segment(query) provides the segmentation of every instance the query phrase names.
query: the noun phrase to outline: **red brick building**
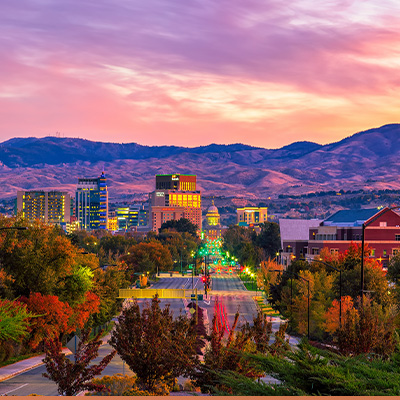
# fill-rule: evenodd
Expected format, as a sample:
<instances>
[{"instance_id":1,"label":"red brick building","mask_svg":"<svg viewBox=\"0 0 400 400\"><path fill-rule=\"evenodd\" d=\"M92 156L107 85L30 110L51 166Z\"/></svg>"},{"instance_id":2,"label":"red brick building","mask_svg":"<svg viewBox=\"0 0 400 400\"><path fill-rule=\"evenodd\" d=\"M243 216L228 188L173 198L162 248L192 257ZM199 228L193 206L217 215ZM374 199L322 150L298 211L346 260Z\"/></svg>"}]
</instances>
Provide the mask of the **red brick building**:
<instances>
[{"instance_id":1,"label":"red brick building","mask_svg":"<svg viewBox=\"0 0 400 400\"><path fill-rule=\"evenodd\" d=\"M365 227L364 240L366 245L371 249L371 253L370 257L377 259L382 262L382 266L386 268L391 257L400 251L400 215L388 207L381 209L345 210L339 211L324 221L317 227L310 228L307 255L307 259L312 259L315 255L319 254L322 248L328 248L332 254L346 251L352 243L362 244L363 223Z\"/></svg>"}]
</instances>

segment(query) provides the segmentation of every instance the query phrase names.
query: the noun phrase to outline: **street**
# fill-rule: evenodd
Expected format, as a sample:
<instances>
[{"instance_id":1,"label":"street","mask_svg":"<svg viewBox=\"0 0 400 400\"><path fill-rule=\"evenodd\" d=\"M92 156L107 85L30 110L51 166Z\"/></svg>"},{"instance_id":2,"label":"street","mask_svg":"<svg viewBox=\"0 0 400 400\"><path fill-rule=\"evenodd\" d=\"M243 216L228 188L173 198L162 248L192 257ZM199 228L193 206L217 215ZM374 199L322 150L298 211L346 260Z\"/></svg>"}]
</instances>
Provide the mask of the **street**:
<instances>
[{"instance_id":1,"label":"street","mask_svg":"<svg viewBox=\"0 0 400 400\"><path fill-rule=\"evenodd\" d=\"M203 308L207 313L208 319L211 323L213 317L215 301L218 300L224 309L224 314L227 318L228 324L228 328L232 326L235 314L239 309L240 316L239 323L251 322L253 317L257 313L257 309L250 292L246 291L242 283L236 275L212 275L212 287L211 294L199 301L199 306ZM0 383L0 395L8 395L25 396L33 393L43 395L58 395L57 388L54 382L41 376L45 371L44 364ZM171 278L164 278L153 285L153 288L179 288L192 289L192 277L173 277ZM103 372L102 375L112 375L118 373L131 373L129 369L122 361L117 354L111 362ZM188 311L185 307L183 299L161 299L161 307L168 303L175 316ZM200 277L194 277L193 282L193 289L197 288L199 294L204 294L204 286ZM111 352L111 347L107 344L100 347L99 356L95 362L99 362L103 357ZM151 299L138 301L142 305Z\"/></svg>"}]
</instances>

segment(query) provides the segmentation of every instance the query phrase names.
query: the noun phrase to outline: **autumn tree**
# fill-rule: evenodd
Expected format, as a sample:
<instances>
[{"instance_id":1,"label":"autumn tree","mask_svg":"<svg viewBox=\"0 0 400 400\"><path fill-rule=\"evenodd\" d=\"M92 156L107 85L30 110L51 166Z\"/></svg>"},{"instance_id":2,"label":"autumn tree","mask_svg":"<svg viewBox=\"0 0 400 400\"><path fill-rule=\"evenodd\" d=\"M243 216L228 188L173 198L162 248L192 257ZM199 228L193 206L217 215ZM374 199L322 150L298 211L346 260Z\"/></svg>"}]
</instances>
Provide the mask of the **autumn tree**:
<instances>
[{"instance_id":1,"label":"autumn tree","mask_svg":"<svg viewBox=\"0 0 400 400\"><path fill-rule=\"evenodd\" d=\"M336 299L334 299L330 308L326 311L325 318L325 322L324 329L327 333L334 334L337 332L340 327L340 302ZM349 316L348 311L354 309L354 304L353 299L349 296L343 296L342 299L341 309L342 317L342 324L346 323L348 316Z\"/></svg>"},{"instance_id":2,"label":"autumn tree","mask_svg":"<svg viewBox=\"0 0 400 400\"><path fill-rule=\"evenodd\" d=\"M395 320L399 313L397 309L393 307L389 307L383 308L382 305L372 301L369 297L365 296L364 297L362 306L359 298L357 301L357 308L350 308L346 310L346 315L341 327L338 332L338 344L340 351L344 354L359 354L371 352L385 356L392 354L397 343L395 333L396 327Z\"/></svg>"},{"instance_id":3,"label":"autumn tree","mask_svg":"<svg viewBox=\"0 0 400 400\"><path fill-rule=\"evenodd\" d=\"M129 269L136 272L150 272L150 274L156 273L157 269L160 271L167 271L172 269L173 263L169 250L157 241L152 241L148 242L142 242L132 246L128 250L128 254L121 257L120 260L125 262Z\"/></svg>"},{"instance_id":4,"label":"autumn tree","mask_svg":"<svg viewBox=\"0 0 400 400\"><path fill-rule=\"evenodd\" d=\"M253 324L247 323L238 328L239 312L237 312L235 316L234 322L227 335L226 332L217 313L215 313L212 322L212 329L209 343L204 356L204 361L193 374L196 384L200 386L203 393L205 392L224 391L231 395L235 394L230 387L224 384L220 374L228 372L253 380L264 375L259 365L253 362L249 359L248 354L274 354L277 358L286 353L289 346L284 337L286 328L286 324L280 326L279 330L275 334L275 341L270 344L270 338L272 334L272 323L268 321L266 316L260 312L253 318Z\"/></svg>"},{"instance_id":5,"label":"autumn tree","mask_svg":"<svg viewBox=\"0 0 400 400\"><path fill-rule=\"evenodd\" d=\"M80 341L77 348L74 361L69 360L62 351L62 346L59 338L51 338L45 341L45 357L43 361L47 372L42 375L58 384L58 394L65 396L74 396L83 390L98 391L108 390L105 386L91 382L94 377L101 374L104 369L110 362L115 355L114 351L102 359L99 364L95 365L91 364L94 359L97 358L99 348L102 343L100 338L101 332L94 339L89 339L90 329L82 330Z\"/></svg>"},{"instance_id":6,"label":"autumn tree","mask_svg":"<svg viewBox=\"0 0 400 400\"><path fill-rule=\"evenodd\" d=\"M275 285L278 281L280 276L279 271L283 272L283 266L270 259L266 261L262 261L260 265L260 269L257 275L257 286L261 288L265 293L267 298L268 297L271 285Z\"/></svg>"},{"instance_id":7,"label":"autumn tree","mask_svg":"<svg viewBox=\"0 0 400 400\"><path fill-rule=\"evenodd\" d=\"M72 307L67 303L60 301L57 296L47 295L43 295L39 293L31 293L30 297L21 296L20 301L26 304L29 311L37 316L29 319L29 325L28 329L30 333L29 342L32 347L36 348L47 338L61 338L65 334L70 333L78 329L82 329L89 318L90 315L98 311L99 301L97 296L87 291L85 299L82 303L79 303Z\"/></svg>"},{"instance_id":8,"label":"autumn tree","mask_svg":"<svg viewBox=\"0 0 400 400\"><path fill-rule=\"evenodd\" d=\"M124 308L112 333L109 343L116 349L122 360L126 362L132 371L136 373L140 383L145 390L153 391L159 381L163 380L167 385L171 386L176 378L181 375L187 376L198 365L198 359L196 353L196 344L197 336L193 322L183 315L174 319L168 304L161 310L160 301L157 296L141 310L135 299L129 307Z\"/></svg>"},{"instance_id":9,"label":"autumn tree","mask_svg":"<svg viewBox=\"0 0 400 400\"><path fill-rule=\"evenodd\" d=\"M71 332L71 328L68 325L69 319L72 313L71 307L66 303L60 301L57 296L47 295L43 295L39 293L33 293L28 297L24 296L20 298L21 302L25 303L29 311L38 316L29 320L29 330L30 334L29 343L35 349L41 344L44 339L49 338L57 338L61 336L65 333Z\"/></svg>"},{"instance_id":10,"label":"autumn tree","mask_svg":"<svg viewBox=\"0 0 400 400\"><path fill-rule=\"evenodd\" d=\"M9 284L10 296L15 298L21 295L28 296L31 290L45 295L58 295L70 281L69 277L75 275L74 266L79 264L83 267L90 265L94 268L93 263L93 256L79 253L77 248L66 238L61 228L44 224L38 221L28 225L26 221L19 216L6 220L0 217L0 227L6 223L12 226L24 226L28 228L24 231L14 230L8 230L0 231L0 263L5 273L13 279ZM77 293L64 290L64 300L71 303L75 300Z\"/></svg>"},{"instance_id":11,"label":"autumn tree","mask_svg":"<svg viewBox=\"0 0 400 400\"><path fill-rule=\"evenodd\" d=\"M122 303L122 299L118 299L119 293L119 289L122 288L128 287L130 283L128 276L129 272L125 264L119 263L117 265L109 266L104 270L100 268L94 271L94 278L92 290L100 299L99 309L98 312L92 315L93 324L96 326L105 324L113 318L120 311Z\"/></svg>"}]
</instances>

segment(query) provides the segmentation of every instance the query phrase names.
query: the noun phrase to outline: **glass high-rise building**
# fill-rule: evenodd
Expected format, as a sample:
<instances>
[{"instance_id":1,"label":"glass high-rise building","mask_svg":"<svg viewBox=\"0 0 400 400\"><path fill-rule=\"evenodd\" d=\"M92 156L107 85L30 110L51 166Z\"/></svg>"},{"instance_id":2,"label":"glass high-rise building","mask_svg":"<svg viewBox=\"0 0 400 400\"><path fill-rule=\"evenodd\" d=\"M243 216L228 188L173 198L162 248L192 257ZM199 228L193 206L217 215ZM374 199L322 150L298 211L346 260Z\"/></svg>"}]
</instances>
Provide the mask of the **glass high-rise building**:
<instances>
[{"instance_id":1,"label":"glass high-rise building","mask_svg":"<svg viewBox=\"0 0 400 400\"><path fill-rule=\"evenodd\" d=\"M90 230L103 229L108 229L108 192L106 178L104 172L97 178L79 178L75 198L76 207L75 212L80 229Z\"/></svg>"}]
</instances>

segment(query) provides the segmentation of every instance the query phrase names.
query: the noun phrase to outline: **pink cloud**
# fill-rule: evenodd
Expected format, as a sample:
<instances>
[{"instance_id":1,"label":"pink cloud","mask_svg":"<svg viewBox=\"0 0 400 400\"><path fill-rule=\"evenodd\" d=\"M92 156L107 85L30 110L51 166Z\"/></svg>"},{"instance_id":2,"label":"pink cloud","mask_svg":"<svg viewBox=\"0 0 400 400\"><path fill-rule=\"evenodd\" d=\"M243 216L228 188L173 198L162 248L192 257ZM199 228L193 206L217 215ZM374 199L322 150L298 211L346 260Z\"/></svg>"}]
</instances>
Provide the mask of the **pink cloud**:
<instances>
[{"instance_id":1,"label":"pink cloud","mask_svg":"<svg viewBox=\"0 0 400 400\"><path fill-rule=\"evenodd\" d=\"M399 16L400 6L389 0L383 6L376 0L363 4L347 1L316 5L308 0L298 0L288 3L260 0L232 1L192 0L156 0L127 2L62 0L56 1L22 0L0 5L0 141L12 136L43 135L56 131L97 140L136 141L146 144L164 143L190 145L239 141L266 147L278 147L296 140L332 141L356 131L391 122L397 122L399 102L397 96L400 82L398 56L400 51ZM279 133L278 140L271 132Z\"/></svg>"}]
</instances>

